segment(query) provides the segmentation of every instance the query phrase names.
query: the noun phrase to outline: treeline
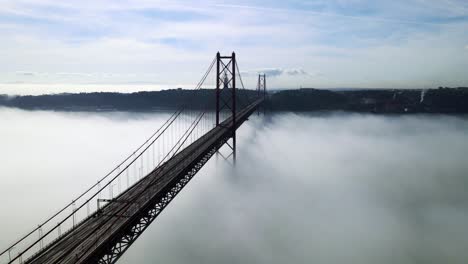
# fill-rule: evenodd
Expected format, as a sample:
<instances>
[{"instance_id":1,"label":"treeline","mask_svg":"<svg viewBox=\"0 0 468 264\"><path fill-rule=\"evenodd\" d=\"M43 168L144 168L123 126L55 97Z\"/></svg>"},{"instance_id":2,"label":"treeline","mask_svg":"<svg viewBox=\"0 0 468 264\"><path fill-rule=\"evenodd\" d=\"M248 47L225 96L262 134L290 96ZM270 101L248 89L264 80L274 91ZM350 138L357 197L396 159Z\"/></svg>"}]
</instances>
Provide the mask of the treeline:
<instances>
[{"instance_id":1,"label":"treeline","mask_svg":"<svg viewBox=\"0 0 468 264\"><path fill-rule=\"evenodd\" d=\"M75 111L79 110L84 111L107 110L130 111L146 111L172 109L177 108L183 105L188 108L192 108L199 109L204 108L211 109L215 108L216 96L214 90L210 89L193 90L173 89L169 90L131 93L119 93L99 92L95 93L63 94L53 94L34 96L17 96L13 97L4 95L0 95L0 106L16 107L23 109L66 110ZM247 90L238 90L236 98L241 106L253 101L256 96L256 92ZM225 89L222 96L230 96Z\"/></svg>"},{"instance_id":2,"label":"treeline","mask_svg":"<svg viewBox=\"0 0 468 264\"><path fill-rule=\"evenodd\" d=\"M271 95L268 103L270 109L278 111L302 111L335 110L362 112L387 113L468 113L468 88L464 87L452 88L444 88L440 87L437 89L379 89L336 91L312 89L286 90Z\"/></svg>"},{"instance_id":3,"label":"treeline","mask_svg":"<svg viewBox=\"0 0 468 264\"><path fill-rule=\"evenodd\" d=\"M315 89L286 90L269 93L265 105L270 111L308 111L331 110L383 113L468 113L468 88L441 88L425 90L418 89L408 90L399 89L378 89L338 91ZM193 90L174 89L160 91L129 93L96 93L60 94L33 96L20 96L12 97L0 94L0 106L14 107L24 109L64 110L73 111L149 111L173 109L184 105L189 108L202 108L215 109L215 91L211 89ZM257 97L256 91L238 89L237 96L238 108L246 105ZM224 98L229 98L229 91L223 91Z\"/></svg>"}]
</instances>

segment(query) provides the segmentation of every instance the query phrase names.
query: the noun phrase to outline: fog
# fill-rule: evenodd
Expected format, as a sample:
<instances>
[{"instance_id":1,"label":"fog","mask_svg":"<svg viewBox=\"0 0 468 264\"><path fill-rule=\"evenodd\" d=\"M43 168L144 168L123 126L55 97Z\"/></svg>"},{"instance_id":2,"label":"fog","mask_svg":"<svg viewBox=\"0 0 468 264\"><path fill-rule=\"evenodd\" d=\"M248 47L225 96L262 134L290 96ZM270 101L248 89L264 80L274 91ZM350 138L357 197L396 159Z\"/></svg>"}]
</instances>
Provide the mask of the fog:
<instances>
[{"instance_id":1,"label":"fog","mask_svg":"<svg viewBox=\"0 0 468 264\"><path fill-rule=\"evenodd\" d=\"M468 259L468 194L465 189L468 184L468 119L464 117L436 116L383 116L340 113L314 114L281 113L253 117L240 128L238 135L238 159L235 167L221 158L213 157L125 254L118 263L373 263L465 263ZM4 248L13 240L23 234L97 180L154 131L169 115L162 113L69 113L38 111L24 111L0 108L0 159L0 249Z\"/></svg>"}]
</instances>

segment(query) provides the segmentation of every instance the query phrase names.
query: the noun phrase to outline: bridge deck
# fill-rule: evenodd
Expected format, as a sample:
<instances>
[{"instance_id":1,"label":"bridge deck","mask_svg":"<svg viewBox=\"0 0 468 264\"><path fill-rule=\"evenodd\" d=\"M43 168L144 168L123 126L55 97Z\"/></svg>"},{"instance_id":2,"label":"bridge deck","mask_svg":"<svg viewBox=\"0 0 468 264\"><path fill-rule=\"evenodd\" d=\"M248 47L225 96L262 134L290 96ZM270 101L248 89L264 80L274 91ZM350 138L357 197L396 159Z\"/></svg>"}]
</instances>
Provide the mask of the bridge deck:
<instances>
[{"instance_id":1,"label":"bridge deck","mask_svg":"<svg viewBox=\"0 0 468 264\"><path fill-rule=\"evenodd\" d=\"M211 150L222 145L231 134L232 119L228 119L210 131L180 152L161 166L153 171L133 186L117 197L114 201L107 204L99 211L83 221L73 229L26 261L26 263L88 263L95 253L108 245L115 235L128 225L130 221L144 210L148 210L146 205L166 189L165 187L193 166L194 162ZM262 100L258 100L239 112L236 119L236 130L258 106Z\"/></svg>"}]
</instances>

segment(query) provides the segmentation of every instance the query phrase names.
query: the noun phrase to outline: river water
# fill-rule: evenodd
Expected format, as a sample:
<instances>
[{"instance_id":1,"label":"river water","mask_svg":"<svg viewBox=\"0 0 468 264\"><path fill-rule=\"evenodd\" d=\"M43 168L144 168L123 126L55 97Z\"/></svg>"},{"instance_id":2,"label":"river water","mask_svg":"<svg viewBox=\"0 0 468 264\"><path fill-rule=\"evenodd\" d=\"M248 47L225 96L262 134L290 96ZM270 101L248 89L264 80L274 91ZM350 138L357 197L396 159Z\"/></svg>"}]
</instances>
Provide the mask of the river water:
<instances>
[{"instance_id":1,"label":"river water","mask_svg":"<svg viewBox=\"0 0 468 264\"><path fill-rule=\"evenodd\" d=\"M338 113L304 114L281 113L262 116L253 115L238 131L238 159L235 167L221 158L213 157L125 254L119 263L350 263L466 263L468 256L468 119L461 117L419 115L405 116L387 116ZM0 249L4 248L16 238L25 233L97 180L143 141L168 118L169 113L87 113L32 111L0 108Z\"/></svg>"}]
</instances>

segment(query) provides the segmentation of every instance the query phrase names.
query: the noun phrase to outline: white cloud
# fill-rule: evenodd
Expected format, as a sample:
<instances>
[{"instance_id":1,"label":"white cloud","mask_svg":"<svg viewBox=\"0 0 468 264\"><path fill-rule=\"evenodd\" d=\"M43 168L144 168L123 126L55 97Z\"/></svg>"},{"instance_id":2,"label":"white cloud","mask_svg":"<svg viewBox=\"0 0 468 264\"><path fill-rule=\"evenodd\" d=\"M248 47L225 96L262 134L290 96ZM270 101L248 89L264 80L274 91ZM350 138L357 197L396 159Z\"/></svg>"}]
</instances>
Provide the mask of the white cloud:
<instances>
[{"instance_id":1,"label":"white cloud","mask_svg":"<svg viewBox=\"0 0 468 264\"><path fill-rule=\"evenodd\" d=\"M468 67L467 52L459 56L461 46L465 48L468 38L465 34L467 23L459 22L448 25L434 26L432 22L425 22L403 25L394 22L417 19L409 14L419 14L423 8L427 14L450 8L449 15L455 15L457 5L460 10L466 10L466 4L451 0L449 5L443 5L435 0L423 0L404 2L379 2L387 9L377 15L341 14L335 7L344 5L351 10L358 5L366 6L369 0L350 1L320 1L326 5L325 14L304 15L305 10L279 8L273 3L270 8L250 8L249 4L242 6L218 6L203 1L196 7L188 3L160 1L140 1L136 3L128 1L87 1L59 2L51 0L33 0L13 1L7 0L0 8L0 13L15 14L34 19L48 19L48 23L17 23L13 20L0 25L0 34L7 36L0 41L0 80L11 83L37 81L43 83L116 83L143 82L174 85L196 83L218 49L224 54L237 51L240 70L253 69L244 79L246 86L254 86L256 74L264 72L272 78L268 85L283 88L303 86L318 87L354 86L377 87L393 85L401 87L430 86L444 84L468 85L468 80L460 70ZM136 13L147 8L169 11L188 11L206 15L207 19L182 20L158 19L140 15ZM69 13L45 11L50 6L74 11ZM161 39L175 39L180 45L161 43ZM236 16L225 16L223 12L235 8ZM397 11L408 7L406 13L400 15ZM34 75L19 74L26 70ZM19 72L6 76L5 72ZM261 68L271 65L279 68Z\"/></svg>"},{"instance_id":2,"label":"white cloud","mask_svg":"<svg viewBox=\"0 0 468 264\"><path fill-rule=\"evenodd\" d=\"M284 71L287 73L286 74L295 76L296 75L308 75L308 73L302 69L288 69Z\"/></svg>"},{"instance_id":3,"label":"white cloud","mask_svg":"<svg viewBox=\"0 0 468 264\"><path fill-rule=\"evenodd\" d=\"M270 77L275 77L283 74L284 72L284 70L279 68L267 68L263 69L259 69L251 71L249 72L252 74L256 75L261 74L265 74Z\"/></svg>"},{"instance_id":4,"label":"white cloud","mask_svg":"<svg viewBox=\"0 0 468 264\"><path fill-rule=\"evenodd\" d=\"M283 75L295 76L302 75L309 75L305 70L298 68L285 69L279 68L264 68L262 69L258 69L242 72L244 74L248 75L252 75L265 74L270 77L275 77Z\"/></svg>"},{"instance_id":5,"label":"white cloud","mask_svg":"<svg viewBox=\"0 0 468 264\"><path fill-rule=\"evenodd\" d=\"M33 72L22 71L18 71L17 70L16 75L23 76L34 76L37 74Z\"/></svg>"}]
</instances>

